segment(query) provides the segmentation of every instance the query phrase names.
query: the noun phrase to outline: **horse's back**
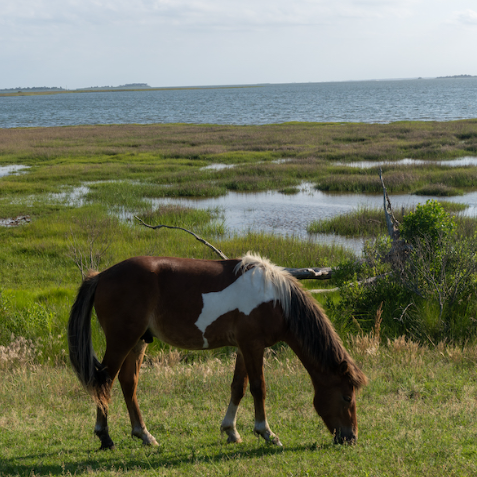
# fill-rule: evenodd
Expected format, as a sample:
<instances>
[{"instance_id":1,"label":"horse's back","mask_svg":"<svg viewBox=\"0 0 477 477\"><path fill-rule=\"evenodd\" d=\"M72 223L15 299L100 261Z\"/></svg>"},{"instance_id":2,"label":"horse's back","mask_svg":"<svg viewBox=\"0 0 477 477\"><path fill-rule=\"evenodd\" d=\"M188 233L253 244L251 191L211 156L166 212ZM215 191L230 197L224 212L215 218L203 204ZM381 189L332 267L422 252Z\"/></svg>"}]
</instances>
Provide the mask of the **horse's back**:
<instances>
[{"instance_id":1,"label":"horse's back","mask_svg":"<svg viewBox=\"0 0 477 477\"><path fill-rule=\"evenodd\" d=\"M196 324L204 305L204 295L220 292L231 285L238 278L233 271L239 260L200 260L180 258L140 256L128 259L115 265L101 273L98 285L95 306L99 321L107 337L123 333L140 336L148 330L156 337L172 345L190 349L201 349L205 347L204 334ZM236 320L237 310L228 310L227 319L220 320L221 326L216 328L218 340L211 340L210 346L222 346L235 343L230 332L230 323Z\"/></svg>"}]
</instances>

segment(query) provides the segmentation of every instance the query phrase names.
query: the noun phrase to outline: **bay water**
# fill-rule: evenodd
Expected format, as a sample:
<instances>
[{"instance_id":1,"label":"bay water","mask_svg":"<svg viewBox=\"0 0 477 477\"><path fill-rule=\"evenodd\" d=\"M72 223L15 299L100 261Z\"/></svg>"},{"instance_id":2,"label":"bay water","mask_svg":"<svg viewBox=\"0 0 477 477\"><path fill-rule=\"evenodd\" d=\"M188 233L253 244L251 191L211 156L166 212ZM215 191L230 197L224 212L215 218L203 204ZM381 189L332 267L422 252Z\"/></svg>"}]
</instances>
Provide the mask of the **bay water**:
<instances>
[{"instance_id":1,"label":"bay water","mask_svg":"<svg viewBox=\"0 0 477 477\"><path fill-rule=\"evenodd\" d=\"M399 80L293 84L273 84L230 87L217 87L190 89L164 89L160 90L95 92L24 96L0 96L0 128L30 127L105 124L197 123L204 124L265 124L295 121L328 122L355 122L386 123L405 120L444 121L477 117L477 77L463 78Z\"/></svg>"}]
</instances>

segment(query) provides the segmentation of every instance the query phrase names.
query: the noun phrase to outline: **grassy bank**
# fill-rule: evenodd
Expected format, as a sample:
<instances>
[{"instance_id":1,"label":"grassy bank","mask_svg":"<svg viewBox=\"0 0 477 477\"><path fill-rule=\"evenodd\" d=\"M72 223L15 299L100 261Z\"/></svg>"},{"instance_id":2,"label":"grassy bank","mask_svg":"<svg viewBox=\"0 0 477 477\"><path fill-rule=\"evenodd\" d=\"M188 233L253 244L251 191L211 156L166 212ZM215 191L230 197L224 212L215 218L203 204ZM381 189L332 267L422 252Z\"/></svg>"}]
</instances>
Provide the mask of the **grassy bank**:
<instances>
[{"instance_id":1,"label":"grassy bank","mask_svg":"<svg viewBox=\"0 0 477 477\"><path fill-rule=\"evenodd\" d=\"M84 126L16 129L0 129L0 152L5 160L11 155L23 163L46 161L62 157L85 158L129 154L133 157L143 153L149 153L166 158L186 158L226 163L235 163L276 158L321 158L327 161L394 160L409 157L416 159L441 159L471 155L477 152L477 120L463 120L448 122L399 122L388 124L342 123L291 123L257 126L199 125L173 124Z\"/></svg>"},{"instance_id":2,"label":"grassy bank","mask_svg":"<svg viewBox=\"0 0 477 477\"><path fill-rule=\"evenodd\" d=\"M311 222L306 230L310 233L328 233L352 237L364 237L369 238L388 233L383 209L375 209L367 207L363 207L356 210L327 219ZM457 217L458 227L468 236L472 235L475 231L477 227L477 222L474 218ZM440 205L451 215L458 214L466 209L468 205L454 202L440 202ZM393 211L396 219L401 222L405 214L409 213L411 209L402 208Z\"/></svg>"},{"instance_id":3,"label":"grassy bank","mask_svg":"<svg viewBox=\"0 0 477 477\"><path fill-rule=\"evenodd\" d=\"M117 445L116 451L98 452L99 442L93 434L95 414L93 404L68 368L24 365L1 369L0 399L5 410L0 418L0 476L78 475L111 476L142 475L262 475L266 473L285 476L328 475L384 476L467 476L477 474L477 448L474 431L477 425L475 401L477 386L475 371L477 351L474 347L456 348L443 345L429 349L401 339L382 345L368 336L355 340L349 346L370 379L370 384L358 395L359 443L353 447L333 445L331 436L312 407L312 391L308 376L297 359L286 349L267 355L265 369L268 386L267 404L270 424L285 445L282 449L267 445L253 436L253 403L248 393L239 411L238 429L244 439L242 444L228 446L218 430L229 399L229 385L233 372L233 360L225 355L220 359L209 357L193 363L181 362L178 354L167 354L147 362L140 373L139 398L147 425L160 444L159 448L146 448L131 438L128 418L119 387L115 385L110 417L110 428Z\"/></svg>"}]
</instances>

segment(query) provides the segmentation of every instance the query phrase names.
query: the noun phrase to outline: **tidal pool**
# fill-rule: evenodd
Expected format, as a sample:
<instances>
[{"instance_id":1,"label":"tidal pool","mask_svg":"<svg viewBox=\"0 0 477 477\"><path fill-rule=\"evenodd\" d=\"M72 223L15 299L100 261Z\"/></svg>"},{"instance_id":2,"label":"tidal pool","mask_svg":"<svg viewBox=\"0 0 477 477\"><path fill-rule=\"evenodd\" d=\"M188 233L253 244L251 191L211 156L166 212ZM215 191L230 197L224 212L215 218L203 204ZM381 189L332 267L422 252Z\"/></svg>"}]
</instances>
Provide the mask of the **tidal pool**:
<instances>
[{"instance_id":1,"label":"tidal pool","mask_svg":"<svg viewBox=\"0 0 477 477\"><path fill-rule=\"evenodd\" d=\"M473 166L477 166L477 157L469 156L458 158L459 159L432 161L407 158L396 161L363 161L344 163L340 162L334 163L337 165L360 168L364 169L369 168L386 165L396 166L421 165L433 165L451 167Z\"/></svg>"},{"instance_id":2,"label":"tidal pool","mask_svg":"<svg viewBox=\"0 0 477 477\"><path fill-rule=\"evenodd\" d=\"M21 165L10 165L6 166L0 166L0 177L1 177L20 172L24 172L24 170L29 168L29 166Z\"/></svg>"},{"instance_id":3,"label":"tidal pool","mask_svg":"<svg viewBox=\"0 0 477 477\"><path fill-rule=\"evenodd\" d=\"M301 239L322 243L340 245L360 253L363 247L364 239L356 239L326 234L308 234L307 227L312 221L325 219L350 212L360 207L383 208L383 194L374 195L325 193L314 189L313 184L305 183L300 186L298 194L292 195L285 195L275 191L255 193L244 193L230 192L224 197L201 199L143 199L155 209L162 205L180 205L185 207L205 209L220 209L226 228L230 233L244 234L248 232L261 232L286 236L295 236ZM477 191L459 197L441 198L432 196L394 195L390 197L394 209L407 208L425 203L429 199L434 199L464 203L470 206L460 214L468 216L477 216ZM74 188L69 192L50 195L53 201L77 207L84 205L89 188L85 185ZM115 213L123 219L130 219L138 212L122 210Z\"/></svg>"},{"instance_id":4,"label":"tidal pool","mask_svg":"<svg viewBox=\"0 0 477 477\"><path fill-rule=\"evenodd\" d=\"M307 233L307 227L311 221L325 219L350 212L360 207L377 208L383 208L383 195L347 194L337 194L325 193L314 189L312 184L302 184L298 193L294 195L285 195L275 191L270 191L258 193L243 193L229 192L226 196L206 199L147 199L154 208L162 204L178 204L186 207L201 208L219 208L223 213L226 228L232 232L243 233L250 231L292 236L327 244L338 244L358 252L363 249L363 240L325 234L311 234ZM444 199L432 196L394 195L390 197L393 207L397 210L402 207L408 208L424 202L428 199L452 200L470 205L465 212L466 215L476 215L477 209L477 192L455 198L448 198Z\"/></svg>"}]
</instances>

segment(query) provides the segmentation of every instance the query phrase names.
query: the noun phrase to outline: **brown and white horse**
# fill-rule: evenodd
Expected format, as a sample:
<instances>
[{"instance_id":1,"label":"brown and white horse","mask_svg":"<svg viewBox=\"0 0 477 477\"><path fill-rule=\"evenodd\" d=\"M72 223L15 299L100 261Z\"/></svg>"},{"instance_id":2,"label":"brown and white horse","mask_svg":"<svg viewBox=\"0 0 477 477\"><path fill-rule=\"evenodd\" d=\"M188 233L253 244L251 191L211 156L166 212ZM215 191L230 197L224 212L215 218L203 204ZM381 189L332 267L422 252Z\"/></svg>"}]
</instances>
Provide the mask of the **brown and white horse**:
<instances>
[{"instance_id":1,"label":"brown and white horse","mask_svg":"<svg viewBox=\"0 0 477 477\"><path fill-rule=\"evenodd\" d=\"M249 382L255 408L255 432L267 441L281 446L279 439L271 430L267 422L264 404L266 391L263 370L264 349L280 341L287 343L300 359L310 376L315 390L314 407L338 442L355 442L358 434L356 411L356 390L366 383L366 378L345 349L327 317L317 303L289 273L257 255L248 254L241 259L216 261L161 257L136 257L123 261L100 273L92 272L83 282L71 311L68 328L69 353L72 365L81 382L93 396L97 404L97 418L95 430L103 449L115 447L108 431L107 412L113 380L118 376L131 420L132 435L141 439L145 445L158 445L155 439L148 431L141 416L136 395L139 372L147 344L154 337L176 347L194 350L231 346L237 347L237 356L231 390L231 399L220 429L228 434L228 442L240 442L241 438L236 428L237 409ZM91 316L93 305L106 338L106 351L101 363L96 359L91 340Z\"/></svg>"}]
</instances>

